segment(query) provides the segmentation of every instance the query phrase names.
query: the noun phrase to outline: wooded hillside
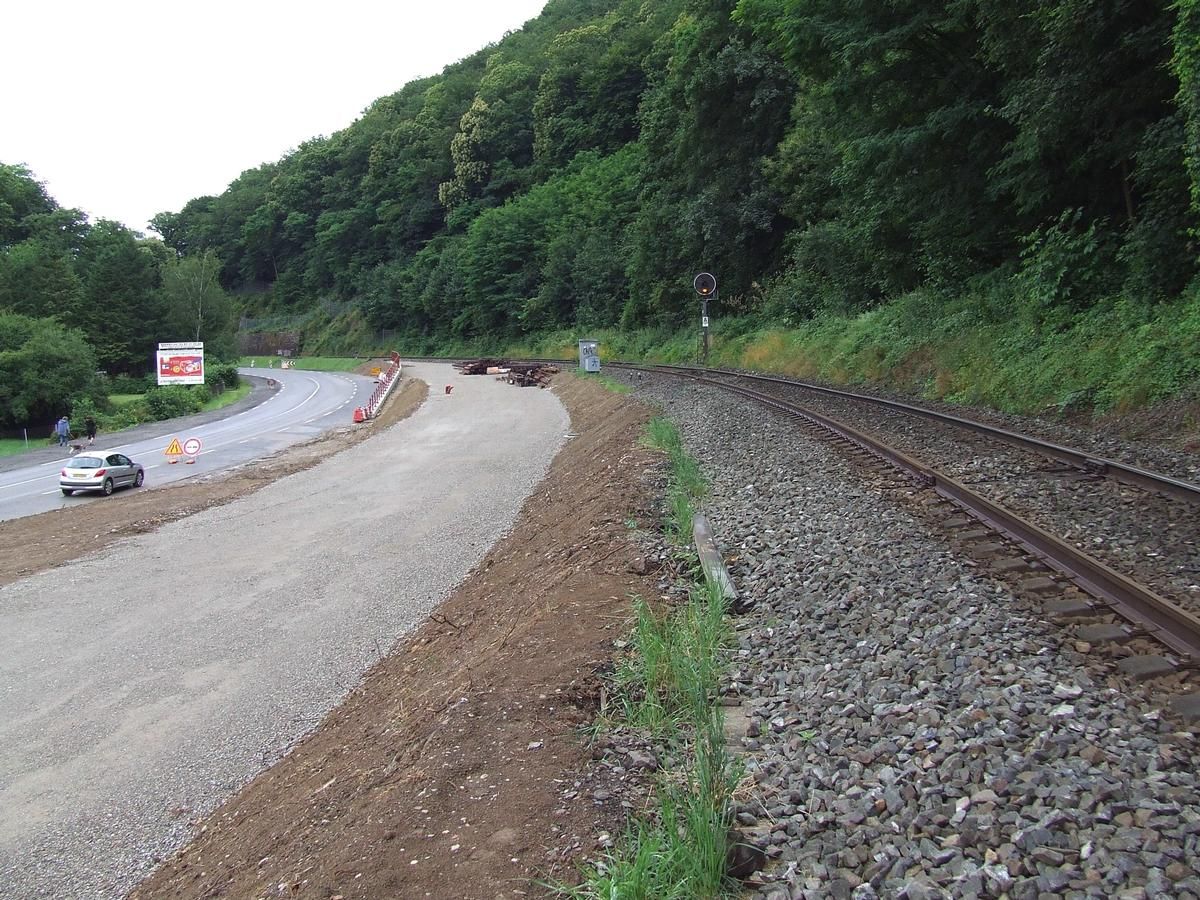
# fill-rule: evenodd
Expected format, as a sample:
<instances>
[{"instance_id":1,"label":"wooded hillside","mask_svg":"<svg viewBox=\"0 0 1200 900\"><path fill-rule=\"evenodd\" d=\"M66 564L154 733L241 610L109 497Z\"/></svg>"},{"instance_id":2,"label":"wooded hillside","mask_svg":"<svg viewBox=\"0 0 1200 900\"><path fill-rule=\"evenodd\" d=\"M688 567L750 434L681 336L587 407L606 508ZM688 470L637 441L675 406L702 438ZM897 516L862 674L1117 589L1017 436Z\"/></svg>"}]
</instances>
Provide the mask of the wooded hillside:
<instances>
[{"instance_id":1,"label":"wooded hillside","mask_svg":"<svg viewBox=\"0 0 1200 900\"><path fill-rule=\"evenodd\" d=\"M918 294L925 309L971 295L969 314L987 322L1020 321L1014 332L1055 333L1101 302L1119 302L1148 322L1160 306L1193 295L1200 182L1200 28L1196 0L1167 4L1112 0L906 0L850 4L828 0L550 0L541 16L487 49L379 100L344 130L245 172L223 193L156 216L152 224L184 258L214 251L225 288L239 292L252 317L328 309L365 327L394 329L412 352L449 340L506 340L555 329L678 325L695 311L690 279L701 268L718 274L721 290L716 314L793 325L824 314L851 315Z\"/></svg>"},{"instance_id":2,"label":"wooded hillside","mask_svg":"<svg viewBox=\"0 0 1200 900\"><path fill-rule=\"evenodd\" d=\"M1022 301L1069 311L1111 292L1155 300L1177 296L1195 275L1194 212L1197 119L1195 6L1095 0L993 4L975 0L849 4L824 0L666 0L551 0L540 18L472 57L379 100L347 129L245 173L220 197L204 197L154 219L168 243L187 253L211 247L222 260L226 286L271 285L270 309L304 308L322 297L353 300L378 324L413 333L519 333L563 325L644 324L677 316L698 267L718 272L725 304L777 316L805 317L824 307L865 308L922 285L953 292L980 276L1002 279Z\"/></svg>"}]
</instances>

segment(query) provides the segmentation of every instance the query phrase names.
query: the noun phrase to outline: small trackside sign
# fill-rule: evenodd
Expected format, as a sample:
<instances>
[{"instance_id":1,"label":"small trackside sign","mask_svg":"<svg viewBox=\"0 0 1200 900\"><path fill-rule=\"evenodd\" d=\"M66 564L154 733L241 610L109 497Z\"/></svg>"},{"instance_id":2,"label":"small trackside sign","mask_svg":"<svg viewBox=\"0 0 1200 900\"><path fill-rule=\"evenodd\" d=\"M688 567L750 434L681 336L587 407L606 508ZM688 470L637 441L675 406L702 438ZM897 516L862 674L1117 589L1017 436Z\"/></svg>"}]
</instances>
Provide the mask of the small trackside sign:
<instances>
[{"instance_id":1,"label":"small trackside sign","mask_svg":"<svg viewBox=\"0 0 1200 900\"><path fill-rule=\"evenodd\" d=\"M165 455L170 456L176 456L183 455L184 451L178 438L173 438L172 440L164 452Z\"/></svg>"}]
</instances>

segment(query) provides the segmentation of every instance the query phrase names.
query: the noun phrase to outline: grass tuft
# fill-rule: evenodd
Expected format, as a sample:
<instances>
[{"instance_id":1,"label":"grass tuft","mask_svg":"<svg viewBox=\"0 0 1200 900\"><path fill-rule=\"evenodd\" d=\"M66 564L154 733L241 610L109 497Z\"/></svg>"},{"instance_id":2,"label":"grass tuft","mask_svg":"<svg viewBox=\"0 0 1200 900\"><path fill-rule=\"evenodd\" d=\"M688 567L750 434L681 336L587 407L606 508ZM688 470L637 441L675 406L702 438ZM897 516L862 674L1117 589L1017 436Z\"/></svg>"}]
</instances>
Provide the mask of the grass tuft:
<instances>
[{"instance_id":1,"label":"grass tuft","mask_svg":"<svg viewBox=\"0 0 1200 900\"><path fill-rule=\"evenodd\" d=\"M731 798L737 779L726 751L720 711L716 705L723 652L734 643L725 615L725 600L720 588L699 580L690 588L687 602L673 609L659 609L639 597L634 600L634 626L629 650L614 672L616 722L638 728L672 747L672 754L688 763L660 773L656 789L657 807L648 815L635 821L611 852L583 872L583 882L577 886L549 885L555 894L580 900L630 898L694 900L732 896L736 893L726 874L732 816ZM667 453L671 460L667 530L676 539L688 540L694 503L707 488L696 462L684 452L677 429L661 417L648 423L646 443Z\"/></svg>"}]
</instances>

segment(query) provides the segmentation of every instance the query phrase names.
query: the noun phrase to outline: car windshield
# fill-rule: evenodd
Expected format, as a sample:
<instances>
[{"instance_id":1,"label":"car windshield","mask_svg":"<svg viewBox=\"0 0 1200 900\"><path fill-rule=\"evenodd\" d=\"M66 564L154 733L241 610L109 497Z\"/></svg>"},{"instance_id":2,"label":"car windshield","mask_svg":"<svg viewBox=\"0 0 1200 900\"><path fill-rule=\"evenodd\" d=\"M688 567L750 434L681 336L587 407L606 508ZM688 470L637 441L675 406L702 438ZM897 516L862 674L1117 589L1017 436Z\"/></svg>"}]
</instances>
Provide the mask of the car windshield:
<instances>
[{"instance_id":1,"label":"car windshield","mask_svg":"<svg viewBox=\"0 0 1200 900\"><path fill-rule=\"evenodd\" d=\"M71 461L68 467L75 469L95 469L99 468L103 465L103 461L99 458L95 457L80 457Z\"/></svg>"}]
</instances>

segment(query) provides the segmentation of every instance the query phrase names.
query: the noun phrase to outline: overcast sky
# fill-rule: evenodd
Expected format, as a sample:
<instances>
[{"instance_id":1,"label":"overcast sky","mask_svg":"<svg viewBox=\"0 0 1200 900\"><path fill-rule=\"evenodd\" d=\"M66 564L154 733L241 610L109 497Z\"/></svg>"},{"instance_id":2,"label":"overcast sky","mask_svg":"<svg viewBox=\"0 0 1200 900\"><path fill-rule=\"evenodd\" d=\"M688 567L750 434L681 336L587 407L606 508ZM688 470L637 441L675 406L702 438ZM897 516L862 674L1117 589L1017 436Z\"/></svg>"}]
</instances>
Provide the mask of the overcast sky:
<instances>
[{"instance_id":1,"label":"overcast sky","mask_svg":"<svg viewBox=\"0 0 1200 900\"><path fill-rule=\"evenodd\" d=\"M547 0L435 0L431 2L268 0L211 0L198 4L141 0L61 0L6 3L0 17L5 35L0 60L0 163L25 163L61 206L82 208L92 219L110 218L142 232L155 212L179 210L190 198L220 192L244 170L279 158L308 138L332 133L351 124L372 101L461 59L536 17Z\"/></svg>"}]
</instances>

